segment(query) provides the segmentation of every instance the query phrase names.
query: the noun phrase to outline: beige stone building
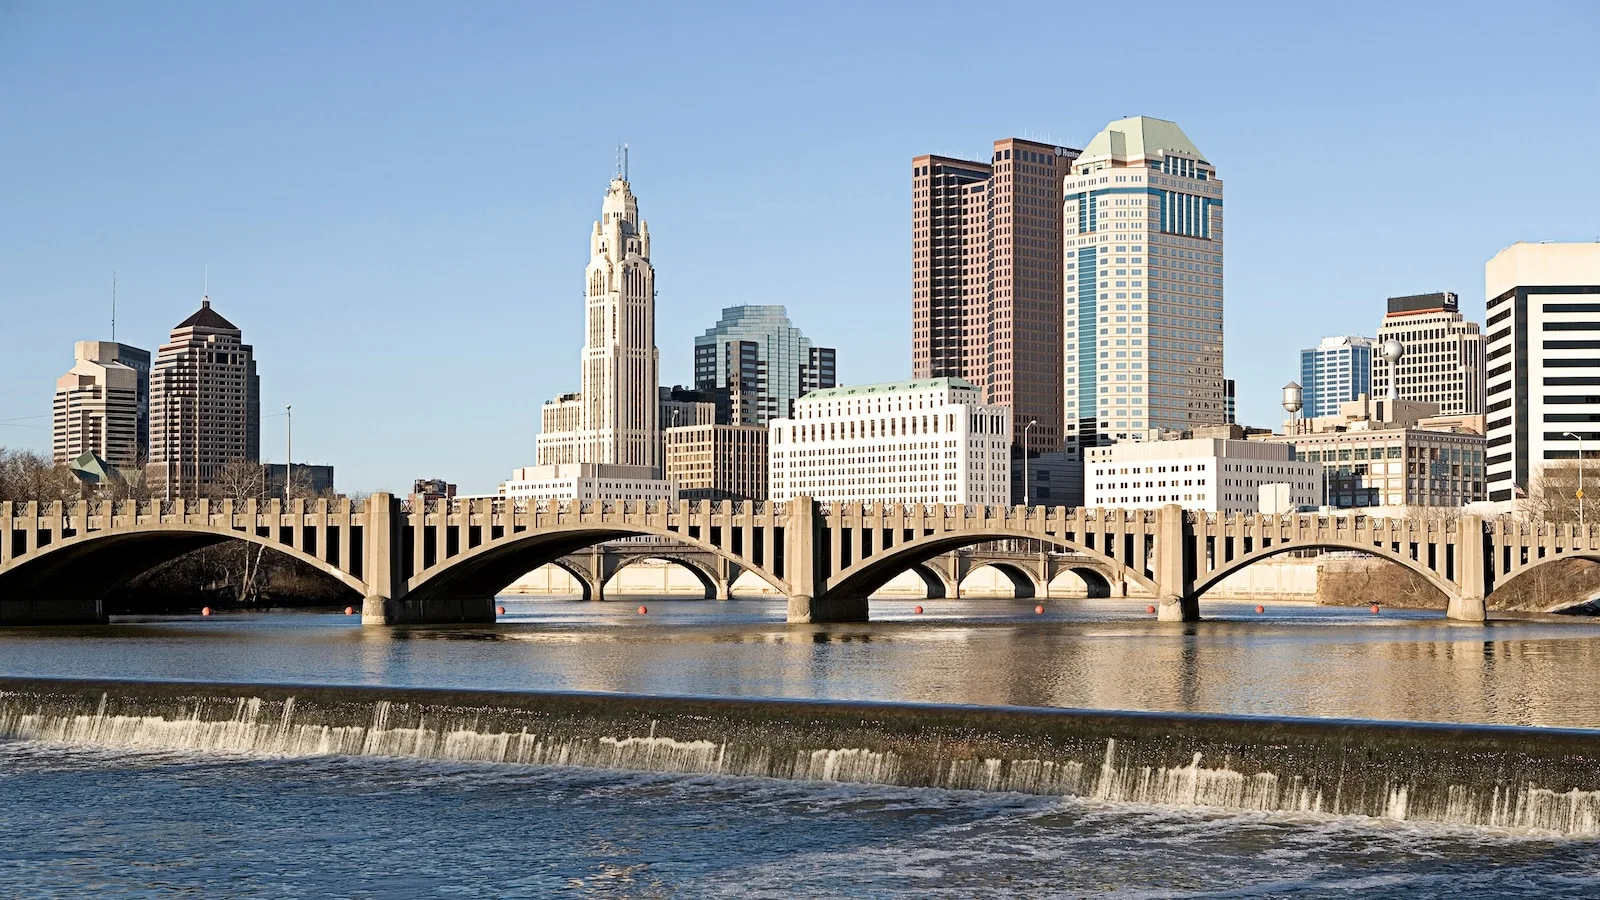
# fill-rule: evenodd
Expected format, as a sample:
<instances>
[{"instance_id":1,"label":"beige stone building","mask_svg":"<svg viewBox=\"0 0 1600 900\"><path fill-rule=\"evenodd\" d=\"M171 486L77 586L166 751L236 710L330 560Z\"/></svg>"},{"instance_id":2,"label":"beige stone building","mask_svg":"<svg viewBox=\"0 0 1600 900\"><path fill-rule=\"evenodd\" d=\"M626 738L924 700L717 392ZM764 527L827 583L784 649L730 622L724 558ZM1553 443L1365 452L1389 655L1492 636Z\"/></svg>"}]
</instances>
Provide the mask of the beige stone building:
<instances>
[{"instance_id":1,"label":"beige stone building","mask_svg":"<svg viewBox=\"0 0 1600 900\"><path fill-rule=\"evenodd\" d=\"M1020 438L1029 422L1037 422L1030 435L1032 449L1045 452L1062 449L1063 398L1060 366L1063 352L1063 227L1062 184L1079 150L1012 138L994 141L991 161L984 162L929 155L913 158L913 378L960 378L982 389L984 403L1009 406L1014 421L1009 431Z\"/></svg>"},{"instance_id":2,"label":"beige stone building","mask_svg":"<svg viewBox=\"0 0 1600 900\"><path fill-rule=\"evenodd\" d=\"M764 425L735 425L701 424L666 429L666 478L676 486L679 497L685 499L727 499L768 500L768 427Z\"/></svg>"},{"instance_id":3,"label":"beige stone building","mask_svg":"<svg viewBox=\"0 0 1600 900\"><path fill-rule=\"evenodd\" d=\"M75 362L71 369L58 379L53 403L52 444L54 462L65 464L86 453L96 454L117 470L130 470L139 466L141 451L139 439L141 380L143 373L119 360L129 348L111 341L81 341L74 344ZM134 350L135 354L142 354L147 368L149 356L146 351Z\"/></svg>"},{"instance_id":4,"label":"beige stone building","mask_svg":"<svg viewBox=\"0 0 1600 900\"><path fill-rule=\"evenodd\" d=\"M260 415L259 382L252 347L242 342L242 331L211 308L208 296L199 310L172 329L168 344L161 345L151 375L151 449L146 471L147 483L171 497L198 497L211 490L224 466L241 461L260 462Z\"/></svg>"}]
</instances>

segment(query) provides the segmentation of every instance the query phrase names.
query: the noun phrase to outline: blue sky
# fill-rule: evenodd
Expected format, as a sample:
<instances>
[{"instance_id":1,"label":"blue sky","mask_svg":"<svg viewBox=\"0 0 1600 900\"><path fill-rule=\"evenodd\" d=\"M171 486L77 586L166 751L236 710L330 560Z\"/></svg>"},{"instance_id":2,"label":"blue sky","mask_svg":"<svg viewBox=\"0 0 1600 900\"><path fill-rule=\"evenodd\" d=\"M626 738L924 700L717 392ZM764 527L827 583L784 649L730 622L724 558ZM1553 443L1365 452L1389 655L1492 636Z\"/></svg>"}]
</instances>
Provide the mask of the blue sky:
<instances>
[{"instance_id":1,"label":"blue sky","mask_svg":"<svg viewBox=\"0 0 1600 900\"><path fill-rule=\"evenodd\" d=\"M1600 5L1587 2L1388 4L945 5L777 4L152 4L0 3L0 421L0 444L47 449L52 382L70 365L72 341L108 337L110 272L118 271L118 338L153 349L198 304L207 263L214 306L241 326L258 355L266 414L294 404L296 460L336 464L341 490L408 490L412 477L442 476L480 493L532 459L539 402L577 386L586 241L621 141L632 145L632 181L652 230L663 384L691 381L692 338L732 303L780 303L817 343L838 347L842 380L862 383L909 376L909 158L924 152L985 156L992 139L1014 135L1082 147L1108 120L1140 113L1179 121L1226 181L1226 371L1240 382L1242 419L1276 425L1278 388L1297 374L1297 350L1326 334L1375 331L1386 295L1455 289L1474 318L1483 310L1483 261L1512 241L1600 238ZM264 454L282 459L283 418L263 421Z\"/></svg>"}]
</instances>

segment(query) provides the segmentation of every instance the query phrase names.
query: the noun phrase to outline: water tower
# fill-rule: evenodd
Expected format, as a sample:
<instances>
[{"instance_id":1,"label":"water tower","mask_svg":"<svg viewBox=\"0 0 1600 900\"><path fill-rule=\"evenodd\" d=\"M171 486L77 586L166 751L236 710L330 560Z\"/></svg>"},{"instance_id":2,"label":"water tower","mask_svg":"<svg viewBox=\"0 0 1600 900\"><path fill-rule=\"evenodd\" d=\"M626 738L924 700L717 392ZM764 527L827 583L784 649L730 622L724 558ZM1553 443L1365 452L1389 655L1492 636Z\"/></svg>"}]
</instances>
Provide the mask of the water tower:
<instances>
[{"instance_id":1,"label":"water tower","mask_svg":"<svg viewBox=\"0 0 1600 900\"><path fill-rule=\"evenodd\" d=\"M1397 366L1398 362L1404 354L1404 346L1397 340L1391 338L1383 342L1380 351L1382 358L1387 361L1389 369L1389 386L1387 398L1390 401L1398 400L1398 373Z\"/></svg>"},{"instance_id":2,"label":"water tower","mask_svg":"<svg viewBox=\"0 0 1600 900\"><path fill-rule=\"evenodd\" d=\"M1303 387L1296 382L1291 381L1282 388L1282 406L1291 416L1295 423L1295 434L1300 432L1300 420L1298 414L1303 407Z\"/></svg>"}]
</instances>

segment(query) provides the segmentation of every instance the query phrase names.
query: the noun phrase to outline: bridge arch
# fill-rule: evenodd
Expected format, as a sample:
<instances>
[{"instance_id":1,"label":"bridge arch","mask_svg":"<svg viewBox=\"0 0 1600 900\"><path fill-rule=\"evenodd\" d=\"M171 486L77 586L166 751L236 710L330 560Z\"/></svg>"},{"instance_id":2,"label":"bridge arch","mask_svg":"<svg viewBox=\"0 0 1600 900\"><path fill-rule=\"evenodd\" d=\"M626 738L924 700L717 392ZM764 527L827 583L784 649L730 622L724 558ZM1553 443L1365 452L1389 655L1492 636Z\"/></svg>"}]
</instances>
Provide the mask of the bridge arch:
<instances>
[{"instance_id":1,"label":"bridge arch","mask_svg":"<svg viewBox=\"0 0 1600 900\"><path fill-rule=\"evenodd\" d=\"M1083 556L1109 571L1121 571L1124 578L1138 583L1154 595L1160 594L1156 584L1148 575L1102 552L1050 534L1016 529L988 529L971 531L941 532L922 536L857 561L830 578L826 589L829 596L845 602L862 602L900 572L928 561L946 552L992 541L1017 540L1035 541L1050 545L1062 551Z\"/></svg>"},{"instance_id":2,"label":"bridge arch","mask_svg":"<svg viewBox=\"0 0 1600 900\"><path fill-rule=\"evenodd\" d=\"M1447 602L1458 594L1457 586L1423 563L1379 545L1327 540L1279 543L1243 554L1196 579L1192 595L1197 600L1227 577L1257 562L1292 551L1313 550L1335 550L1357 552L1397 563L1422 577L1432 586L1438 590Z\"/></svg>"},{"instance_id":3,"label":"bridge arch","mask_svg":"<svg viewBox=\"0 0 1600 900\"><path fill-rule=\"evenodd\" d=\"M742 570L753 573L784 594L789 594L787 582L772 571L705 541L677 531L641 523L619 524L575 523L509 533L447 558L409 578L403 602L425 603L459 597L472 598L492 597L522 573L604 542L638 536L662 537L723 559Z\"/></svg>"},{"instance_id":4,"label":"bridge arch","mask_svg":"<svg viewBox=\"0 0 1600 900\"><path fill-rule=\"evenodd\" d=\"M965 574L961 584L965 585L966 578L986 568L991 568L1005 576L1012 586L1012 596L1016 599L1031 599L1044 593L1046 588L1033 574L1017 563L1003 560L985 560L974 564ZM970 590L963 587L963 596Z\"/></svg>"},{"instance_id":5,"label":"bridge arch","mask_svg":"<svg viewBox=\"0 0 1600 900\"><path fill-rule=\"evenodd\" d=\"M1061 576L1069 573L1075 576L1084 583L1086 597L1090 599L1105 599L1113 596L1112 578L1099 568L1085 565L1064 566L1046 586L1053 594L1057 583Z\"/></svg>"},{"instance_id":6,"label":"bridge arch","mask_svg":"<svg viewBox=\"0 0 1600 900\"><path fill-rule=\"evenodd\" d=\"M685 569L695 576L702 586L705 599L717 599L720 593L726 593L726 586L722 586L720 575L702 562L680 553L675 555L670 548L663 548L663 552L623 557L607 573L601 584L600 597L604 598L606 593L605 589L612 579L625 569L646 561L653 560L667 562Z\"/></svg>"},{"instance_id":7,"label":"bridge arch","mask_svg":"<svg viewBox=\"0 0 1600 900\"><path fill-rule=\"evenodd\" d=\"M945 573L935 566L924 564L918 564L912 566L907 570L914 574L923 582L926 599L930 600L954 598L959 595L959 586Z\"/></svg>"},{"instance_id":8,"label":"bridge arch","mask_svg":"<svg viewBox=\"0 0 1600 900\"><path fill-rule=\"evenodd\" d=\"M334 580L361 597L368 593L366 583L359 577L312 554L253 531L193 523L166 523L157 527L119 528L90 531L63 538L0 565L0 597L47 598L30 600L40 610L47 610L56 597L76 598L80 604L92 601L97 608L113 589L142 574L196 550L236 540L259 546L291 558Z\"/></svg>"},{"instance_id":9,"label":"bridge arch","mask_svg":"<svg viewBox=\"0 0 1600 900\"><path fill-rule=\"evenodd\" d=\"M1496 578L1492 588L1485 597L1485 605L1497 593L1534 571L1546 565L1561 561L1572 560L1583 560L1600 565L1600 551L1563 551L1537 558L1507 574ZM1499 572L1499 560L1495 562L1496 571Z\"/></svg>"}]
</instances>

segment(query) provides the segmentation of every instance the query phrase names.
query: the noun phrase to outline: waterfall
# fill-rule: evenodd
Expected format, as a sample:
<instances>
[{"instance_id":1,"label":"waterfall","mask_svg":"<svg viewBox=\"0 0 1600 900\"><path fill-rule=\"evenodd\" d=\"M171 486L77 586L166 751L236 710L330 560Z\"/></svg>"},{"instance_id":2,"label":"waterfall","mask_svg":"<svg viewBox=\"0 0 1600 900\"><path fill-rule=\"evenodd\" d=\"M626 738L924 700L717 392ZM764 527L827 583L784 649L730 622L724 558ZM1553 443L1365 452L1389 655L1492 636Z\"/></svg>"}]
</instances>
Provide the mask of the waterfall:
<instances>
[{"instance_id":1,"label":"waterfall","mask_svg":"<svg viewBox=\"0 0 1600 900\"><path fill-rule=\"evenodd\" d=\"M1600 835L1600 732L1564 730L923 705L669 698L639 696L0 678L0 738L136 750L189 750L278 756L357 755L894 785L1089 797L1111 802L1374 817L1582 835Z\"/></svg>"}]
</instances>

